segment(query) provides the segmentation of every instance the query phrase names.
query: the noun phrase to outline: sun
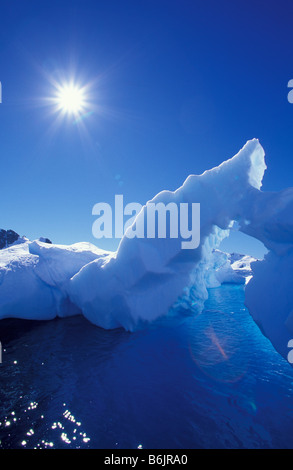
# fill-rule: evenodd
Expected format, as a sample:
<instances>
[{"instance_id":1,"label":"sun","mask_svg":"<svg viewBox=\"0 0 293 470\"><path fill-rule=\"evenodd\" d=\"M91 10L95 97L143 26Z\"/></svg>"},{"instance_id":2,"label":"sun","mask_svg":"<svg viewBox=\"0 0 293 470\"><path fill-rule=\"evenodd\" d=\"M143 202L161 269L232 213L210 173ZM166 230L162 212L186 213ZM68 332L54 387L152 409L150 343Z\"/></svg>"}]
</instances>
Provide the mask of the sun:
<instances>
[{"instance_id":1,"label":"sun","mask_svg":"<svg viewBox=\"0 0 293 470\"><path fill-rule=\"evenodd\" d=\"M56 98L56 103L59 110L66 114L73 115L77 115L83 112L85 108L86 100L84 89L74 84L66 84L59 87Z\"/></svg>"}]
</instances>

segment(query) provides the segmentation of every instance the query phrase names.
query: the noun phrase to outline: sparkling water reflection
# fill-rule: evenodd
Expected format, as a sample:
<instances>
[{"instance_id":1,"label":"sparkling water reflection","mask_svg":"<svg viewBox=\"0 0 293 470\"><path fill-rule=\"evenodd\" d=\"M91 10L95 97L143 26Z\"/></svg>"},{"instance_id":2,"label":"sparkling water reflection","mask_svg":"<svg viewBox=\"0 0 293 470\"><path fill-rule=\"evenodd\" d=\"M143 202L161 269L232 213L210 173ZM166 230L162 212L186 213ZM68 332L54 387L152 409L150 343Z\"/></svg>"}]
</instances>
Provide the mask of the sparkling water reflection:
<instances>
[{"instance_id":1,"label":"sparkling water reflection","mask_svg":"<svg viewBox=\"0 0 293 470\"><path fill-rule=\"evenodd\" d=\"M82 316L43 322L22 321L10 319L0 322L0 337L3 347L3 362L0 366L0 448L242 448L293 447L293 368L275 352L268 340L263 337L245 309L243 287L226 285L211 291L205 310L201 315L174 317L157 322L146 329L132 334L122 330L106 331L91 325Z\"/></svg>"}]
</instances>

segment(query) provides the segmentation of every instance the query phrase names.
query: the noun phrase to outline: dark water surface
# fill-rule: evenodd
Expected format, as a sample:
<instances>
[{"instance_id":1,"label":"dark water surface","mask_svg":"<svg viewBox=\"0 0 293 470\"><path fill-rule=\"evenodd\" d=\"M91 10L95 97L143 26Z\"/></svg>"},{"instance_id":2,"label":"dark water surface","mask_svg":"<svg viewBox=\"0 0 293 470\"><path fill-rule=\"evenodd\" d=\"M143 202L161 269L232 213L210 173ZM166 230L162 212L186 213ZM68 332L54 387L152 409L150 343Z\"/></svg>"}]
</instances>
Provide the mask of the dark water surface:
<instances>
[{"instance_id":1,"label":"dark water surface","mask_svg":"<svg viewBox=\"0 0 293 470\"><path fill-rule=\"evenodd\" d=\"M92 325L81 316L44 322L27 321L8 319L0 322L0 339L4 348L0 368L0 448L136 448L140 445L144 448L293 448L293 368L275 352L268 340L264 338L244 307L244 292L241 286L226 285L212 290L204 311L201 315L192 314L178 318L170 318L152 325L143 331L128 333L122 330L106 331Z\"/></svg>"}]
</instances>

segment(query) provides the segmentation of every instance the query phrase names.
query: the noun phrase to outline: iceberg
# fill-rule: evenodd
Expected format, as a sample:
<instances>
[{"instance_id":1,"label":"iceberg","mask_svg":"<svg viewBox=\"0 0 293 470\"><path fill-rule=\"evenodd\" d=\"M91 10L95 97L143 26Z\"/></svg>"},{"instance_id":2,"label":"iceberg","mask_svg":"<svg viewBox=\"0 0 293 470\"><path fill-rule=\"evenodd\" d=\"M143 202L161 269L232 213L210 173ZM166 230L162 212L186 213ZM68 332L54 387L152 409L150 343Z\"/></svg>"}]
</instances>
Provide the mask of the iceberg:
<instances>
[{"instance_id":1,"label":"iceberg","mask_svg":"<svg viewBox=\"0 0 293 470\"><path fill-rule=\"evenodd\" d=\"M149 203L200 203L200 242L198 247L192 250L183 250L180 238L129 238L126 233L122 239L116 252L107 252L87 243L79 243L70 246L47 244L40 240L13 245L0 251L0 318L13 317L33 319L48 319L81 313L94 324L107 329L122 327L129 331L160 318L179 305L196 305L200 311L208 295L207 289L228 282L245 284L246 304L254 320L279 353L286 357L288 341L293 337L293 295L291 287L293 260L293 187L277 192L265 192L261 190L263 176L266 169L264 150L257 139L252 139L232 158L200 175L190 175L177 191L163 191L145 204L128 230L132 230L144 221ZM233 227L261 241L269 251L264 260L258 261L248 257L223 254L218 248Z\"/></svg>"},{"instance_id":2,"label":"iceberg","mask_svg":"<svg viewBox=\"0 0 293 470\"><path fill-rule=\"evenodd\" d=\"M238 253L224 253L219 250L215 250L214 256L217 261L213 269L215 273L216 278L220 284L228 283L237 284L247 284L252 277L252 269L251 264L257 261L257 259L248 255L242 255Z\"/></svg>"},{"instance_id":3,"label":"iceberg","mask_svg":"<svg viewBox=\"0 0 293 470\"><path fill-rule=\"evenodd\" d=\"M86 318L104 328L123 327L130 331L145 322L152 321L166 314L180 297L193 299L201 310L207 297L207 288L213 286L210 273L214 258L213 251L229 233L233 220L246 228L248 221L252 216L254 202L260 192L261 183L266 166L264 160L264 151L256 138L247 143L237 155L219 166L200 175L190 175L177 191L162 191L149 202L154 203L200 203L201 211L200 227L201 235L199 247L193 250L182 250L180 239L138 238L128 238L127 233L122 239L115 256L101 265L100 261L95 261L86 265L69 281L69 296L71 301L81 309ZM146 216L147 203L136 217L135 225L143 224Z\"/></svg>"},{"instance_id":4,"label":"iceberg","mask_svg":"<svg viewBox=\"0 0 293 470\"><path fill-rule=\"evenodd\" d=\"M0 251L0 318L12 317L35 320L50 320L57 316L62 317L81 313L77 306L71 303L67 293L67 285L71 277L75 274L86 264L96 259L111 256L111 254L97 248L89 243L79 243L69 246L49 244L38 240L32 242L25 238L23 243L16 243L7 248Z\"/></svg>"}]
</instances>

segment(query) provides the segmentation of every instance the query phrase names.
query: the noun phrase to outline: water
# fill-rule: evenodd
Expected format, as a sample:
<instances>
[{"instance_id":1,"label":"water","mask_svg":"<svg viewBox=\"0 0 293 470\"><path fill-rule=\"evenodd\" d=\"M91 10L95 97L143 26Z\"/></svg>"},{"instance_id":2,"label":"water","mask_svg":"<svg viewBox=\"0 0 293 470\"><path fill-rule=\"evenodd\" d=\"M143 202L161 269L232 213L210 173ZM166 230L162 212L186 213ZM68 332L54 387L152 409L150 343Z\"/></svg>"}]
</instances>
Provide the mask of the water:
<instances>
[{"instance_id":1,"label":"water","mask_svg":"<svg viewBox=\"0 0 293 470\"><path fill-rule=\"evenodd\" d=\"M105 449L134 448L168 449L195 448L293 448L293 368L276 353L267 339L263 337L244 307L244 292L241 286L225 285L216 289L212 289L204 311L201 315L192 314L157 322L146 329L132 334L121 330L105 331L90 324L82 316L43 322L34 322L9 319L0 322L0 337L3 348L3 362L0 366L0 448L101 448Z\"/></svg>"}]
</instances>

